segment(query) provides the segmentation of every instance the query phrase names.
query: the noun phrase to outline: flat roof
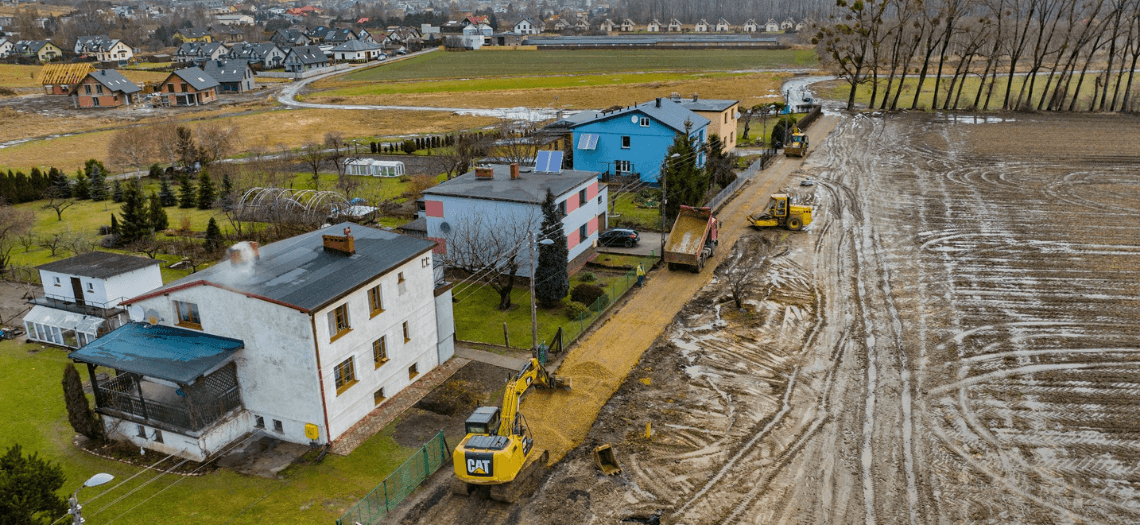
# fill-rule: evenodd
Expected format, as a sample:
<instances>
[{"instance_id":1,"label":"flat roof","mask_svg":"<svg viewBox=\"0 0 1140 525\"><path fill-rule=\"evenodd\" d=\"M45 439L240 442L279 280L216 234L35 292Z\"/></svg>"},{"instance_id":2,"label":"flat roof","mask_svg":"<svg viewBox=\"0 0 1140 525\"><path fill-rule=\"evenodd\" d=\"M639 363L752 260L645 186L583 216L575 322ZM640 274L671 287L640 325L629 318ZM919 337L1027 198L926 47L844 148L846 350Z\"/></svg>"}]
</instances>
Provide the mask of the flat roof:
<instances>
[{"instance_id":1,"label":"flat roof","mask_svg":"<svg viewBox=\"0 0 1140 525\"><path fill-rule=\"evenodd\" d=\"M235 351L244 348L244 341L212 335L197 331L175 327L137 322L130 322L78 350L70 353L69 357L74 360L188 385L231 359Z\"/></svg>"},{"instance_id":2,"label":"flat roof","mask_svg":"<svg viewBox=\"0 0 1140 525\"><path fill-rule=\"evenodd\" d=\"M159 260L101 251L95 251L78 255L65 259L37 266L36 269L66 274L103 279L161 263Z\"/></svg>"},{"instance_id":3,"label":"flat roof","mask_svg":"<svg viewBox=\"0 0 1140 525\"><path fill-rule=\"evenodd\" d=\"M424 195L433 195L537 204L541 204L545 199L548 188L557 198L588 181L597 179L600 173L595 171L565 170L558 172L535 172L531 167L520 167L520 179L510 179L510 165L495 164L490 166L494 173L493 179L481 179L476 177L474 170L424 191Z\"/></svg>"},{"instance_id":4,"label":"flat roof","mask_svg":"<svg viewBox=\"0 0 1140 525\"><path fill-rule=\"evenodd\" d=\"M127 304L172 291L199 285L211 285L297 308L307 312L318 310L349 292L423 253L430 252L436 242L346 222L324 228L260 247L258 257L249 264L235 264L227 260L137 297L127 300ZM350 254L324 249L323 235L343 235L344 227L351 227L356 253Z\"/></svg>"},{"instance_id":5,"label":"flat roof","mask_svg":"<svg viewBox=\"0 0 1140 525\"><path fill-rule=\"evenodd\" d=\"M739 102L737 100L719 99L698 99L689 98L687 99L673 99L683 107L695 112L700 111L707 111L716 112L723 111L730 108Z\"/></svg>"}]
</instances>

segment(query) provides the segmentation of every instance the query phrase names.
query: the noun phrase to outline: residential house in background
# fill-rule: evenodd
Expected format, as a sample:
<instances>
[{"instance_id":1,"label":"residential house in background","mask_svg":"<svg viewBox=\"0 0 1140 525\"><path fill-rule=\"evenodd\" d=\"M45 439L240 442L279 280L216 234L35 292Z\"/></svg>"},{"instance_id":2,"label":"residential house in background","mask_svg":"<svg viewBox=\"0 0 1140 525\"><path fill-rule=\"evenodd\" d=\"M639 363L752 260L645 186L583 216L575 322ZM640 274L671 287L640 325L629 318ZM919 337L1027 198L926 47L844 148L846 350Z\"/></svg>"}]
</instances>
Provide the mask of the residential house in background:
<instances>
[{"instance_id":1,"label":"residential house in background","mask_svg":"<svg viewBox=\"0 0 1140 525\"><path fill-rule=\"evenodd\" d=\"M614 31L616 24L611 20L607 18L599 24L599 29L608 33Z\"/></svg>"},{"instance_id":2,"label":"residential house in background","mask_svg":"<svg viewBox=\"0 0 1140 525\"><path fill-rule=\"evenodd\" d=\"M306 46L311 44L312 40L302 31L298 29L278 29L270 39L274 43L283 48L293 46Z\"/></svg>"},{"instance_id":3,"label":"residential house in background","mask_svg":"<svg viewBox=\"0 0 1140 525\"><path fill-rule=\"evenodd\" d=\"M182 42L212 42L213 38L207 29L189 28L181 28L173 36L174 39Z\"/></svg>"},{"instance_id":4,"label":"residential house in background","mask_svg":"<svg viewBox=\"0 0 1140 525\"><path fill-rule=\"evenodd\" d=\"M742 27L742 31L745 33L753 33L758 32L759 28L757 22L753 19L748 19Z\"/></svg>"},{"instance_id":5,"label":"residential house in background","mask_svg":"<svg viewBox=\"0 0 1140 525\"><path fill-rule=\"evenodd\" d=\"M569 128L573 132L574 147L573 163L575 169L621 175L638 175L643 182L658 183L662 164L676 136L687 132L689 139L696 144L699 151L707 139L709 120L666 98L658 98L652 101L611 111L583 111L551 125ZM695 160L698 166L704 166L706 156L701 151Z\"/></svg>"},{"instance_id":6,"label":"residential house in background","mask_svg":"<svg viewBox=\"0 0 1140 525\"><path fill-rule=\"evenodd\" d=\"M225 58L230 53L230 49L226 44L218 42L187 42L180 45L174 56L174 61L178 63L201 64L207 61Z\"/></svg>"},{"instance_id":7,"label":"residential house in background","mask_svg":"<svg viewBox=\"0 0 1140 525\"><path fill-rule=\"evenodd\" d=\"M121 66L127 65L134 55L133 50L130 46L118 39L111 39L103 35L81 37L76 41L75 50L76 54L95 58L98 62L107 62L116 63Z\"/></svg>"},{"instance_id":8,"label":"residential house in background","mask_svg":"<svg viewBox=\"0 0 1140 525\"><path fill-rule=\"evenodd\" d=\"M437 250L447 254L447 235L466 224L477 223L493 228L496 220L532 221L535 232L539 229L542 219L541 206L549 189L555 197L555 202L564 213L563 230L566 236L569 262L588 255L588 250L595 244L599 230L607 228L608 189L598 181L599 172L561 169L562 152L542 151L536 161L536 167L520 167L516 164L479 166L470 172L423 191L424 199L427 237L439 243ZM529 275L529 261L522 260L518 275ZM490 218L484 223L472 220L476 216Z\"/></svg>"},{"instance_id":9,"label":"residential house in background","mask_svg":"<svg viewBox=\"0 0 1140 525\"><path fill-rule=\"evenodd\" d=\"M215 17L218 24L230 26L251 26L255 24L255 20L252 16L243 14L222 14Z\"/></svg>"},{"instance_id":10,"label":"residential house in background","mask_svg":"<svg viewBox=\"0 0 1140 525\"><path fill-rule=\"evenodd\" d=\"M338 45L331 50L333 58L338 61L363 63L372 60L386 58L381 45L356 39L352 39Z\"/></svg>"},{"instance_id":11,"label":"residential house in background","mask_svg":"<svg viewBox=\"0 0 1140 525\"><path fill-rule=\"evenodd\" d=\"M631 19L627 18L622 21L620 28L621 32L632 32L636 30L636 25Z\"/></svg>"},{"instance_id":12,"label":"residential house in background","mask_svg":"<svg viewBox=\"0 0 1140 525\"><path fill-rule=\"evenodd\" d=\"M419 49L423 44L423 39L420 32L414 28L408 27L397 27L389 30L386 35L382 43L383 47L388 48L395 48L404 47L408 49Z\"/></svg>"},{"instance_id":13,"label":"residential house in background","mask_svg":"<svg viewBox=\"0 0 1140 525\"><path fill-rule=\"evenodd\" d=\"M322 445L334 441L372 412L454 354L454 327L450 286L432 261L433 242L344 222L264 246L236 246L226 261L128 300L131 322L70 355L73 360L87 365L97 408L111 437L137 446L200 461L253 431L293 443ZM101 379L100 371L115 370L113 377Z\"/></svg>"},{"instance_id":14,"label":"residential house in background","mask_svg":"<svg viewBox=\"0 0 1140 525\"><path fill-rule=\"evenodd\" d=\"M325 25L320 25L306 31L306 35L310 40L311 44L317 44L324 43L326 37L333 29Z\"/></svg>"},{"instance_id":15,"label":"residential house in background","mask_svg":"<svg viewBox=\"0 0 1140 525\"><path fill-rule=\"evenodd\" d=\"M780 23L780 29L786 31L790 30L794 30L795 25L795 21L790 17Z\"/></svg>"},{"instance_id":16,"label":"residential house in background","mask_svg":"<svg viewBox=\"0 0 1140 525\"><path fill-rule=\"evenodd\" d=\"M14 43L6 37L0 36L0 58L4 58L8 57L14 47Z\"/></svg>"},{"instance_id":17,"label":"residential house in background","mask_svg":"<svg viewBox=\"0 0 1140 525\"><path fill-rule=\"evenodd\" d=\"M722 152L729 153L734 152L737 141L736 132L738 128L739 110L739 101L735 100L709 99L701 99L696 95L690 98L671 97L673 101L703 117L709 120L707 136L715 134L719 137L722 143Z\"/></svg>"},{"instance_id":18,"label":"residential house in background","mask_svg":"<svg viewBox=\"0 0 1140 525\"><path fill-rule=\"evenodd\" d=\"M289 72L302 72L329 66L329 61L319 46L315 45L303 46L293 47L289 49L283 63L285 70Z\"/></svg>"},{"instance_id":19,"label":"residential house in background","mask_svg":"<svg viewBox=\"0 0 1140 525\"><path fill-rule=\"evenodd\" d=\"M522 35L535 35L541 33L540 24L536 24L532 19L528 17L521 20L514 25L511 32Z\"/></svg>"},{"instance_id":20,"label":"residential house in background","mask_svg":"<svg viewBox=\"0 0 1140 525\"><path fill-rule=\"evenodd\" d=\"M765 32L779 32L780 28L779 24L773 19L769 19L767 23L765 24L764 29Z\"/></svg>"},{"instance_id":21,"label":"residential house in background","mask_svg":"<svg viewBox=\"0 0 1140 525\"><path fill-rule=\"evenodd\" d=\"M23 319L28 340L79 349L128 321L128 315L121 301L163 286L159 260L100 251L96 251L37 266L43 287L42 293L29 301L33 306Z\"/></svg>"},{"instance_id":22,"label":"residential house in background","mask_svg":"<svg viewBox=\"0 0 1140 525\"><path fill-rule=\"evenodd\" d=\"M647 23L646 32L661 32L661 23L656 19L652 19L648 25Z\"/></svg>"},{"instance_id":23,"label":"residential house in background","mask_svg":"<svg viewBox=\"0 0 1140 525\"><path fill-rule=\"evenodd\" d=\"M245 34L239 25L227 25L219 23L211 26L207 29L215 42L240 42L245 41Z\"/></svg>"},{"instance_id":24,"label":"residential house in background","mask_svg":"<svg viewBox=\"0 0 1140 525\"><path fill-rule=\"evenodd\" d=\"M731 27L729 23L724 18L720 18L717 23L715 27L715 32L726 33L731 31Z\"/></svg>"},{"instance_id":25,"label":"residential house in background","mask_svg":"<svg viewBox=\"0 0 1140 525\"><path fill-rule=\"evenodd\" d=\"M41 69L39 76L46 95L69 95L74 93L75 87L88 73L95 70L94 66L90 63L59 63L55 64L45 64Z\"/></svg>"},{"instance_id":26,"label":"residential house in background","mask_svg":"<svg viewBox=\"0 0 1140 525\"><path fill-rule=\"evenodd\" d=\"M48 40L20 40L14 44L9 54L11 56L34 58L40 62L44 63L63 57L63 50Z\"/></svg>"},{"instance_id":27,"label":"residential house in background","mask_svg":"<svg viewBox=\"0 0 1140 525\"><path fill-rule=\"evenodd\" d=\"M578 18L574 24L573 29L580 32L584 32L589 31L591 26L588 20L584 18Z\"/></svg>"},{"instance_id":28,"label":"residential house in background","mask_svg":"<svg viewBox=\"0 0 1140 525\"><path fill-rule=\"evenodd\" d=\"M218 90L222 93L242 93L256 88L254 74L247 61L237 59L219 60L207 61L203 66L203 72L218 83Z\"/></svg>"},{"instance_id":29,"label":"residential house in background","mask_svg":"<svg viewBox=\"0 0 1140 525\"><path fill-rule=\"evenodd\" d=\"M357 39L366 42L377 43L381 43L382 39L378 39L369 31L365 28L361 28L356 34ZM381 31L380 35L384 35ZM363 19L366 21L368 19Z\"/></svg>"},{"instance_id":30,"label":"residential house in background","mask_svg":"<svg viewBox=\"0 0 1140 525\"><path fill-rule=\"evenodd\" d=\"M345 28L330 30L326 35L323 41L325 44L338 45L353 40L358 40L358 36L353 30Z\"/></svg>"},{"instance_id":31,"label":"residential house in background","mask_svg":"<svg viewBox=\"0 0 1140 525\"><path fill-rule=\"evenodd\" d=\"M670 22L667 29L668 32L682 32L683 26L679 20L674 18Z\"/></svg>"},{"instance_id":32,"label":"residential house in background","mask_svg":"<svg viewBox=\"0 0 1140 525\"><path fill-rule=\"evenodd\" d=\"M274 69L282 66L286 53L277 45L271 42L265 43L236 43L231 48L228 57L231 59L246 61L250 66L257 66L263 69Z\"/></svg>"},{"instance_id":33,"label":"residential house in background","mask_svg":"<svg viewBox=\"0 0 1140 525\"><path fill-rule=\"evenodd\" d=\"M694 25L694 32L709 32L710 26L706 20L707 19L701 19Z\"/></svg>"},{"instance_id":34,"label":"residential house in background","mask_svg":"<svg viewBox=\"0 0 1140 525\"><path fill-rule=\"evenodd\" d=\"M89 72L76 87L73 94L76 98L75 105L80 108L117 107L131 104L137 101L135 98L142 89L115 70L104 69Z\"/></svg>"},{"instance_id":35,"label":"residential house in background","mask_svg":"<svg viewBox=\"0 0 1140 525\"><path fill-rule=\"evenodd\" d=\"M171 106L195 106L207 104L217 100L217 94L218 82L196 66L173 71L160 85L160 91L166 99L167 104Z\"/></svg>"}]
</instances>

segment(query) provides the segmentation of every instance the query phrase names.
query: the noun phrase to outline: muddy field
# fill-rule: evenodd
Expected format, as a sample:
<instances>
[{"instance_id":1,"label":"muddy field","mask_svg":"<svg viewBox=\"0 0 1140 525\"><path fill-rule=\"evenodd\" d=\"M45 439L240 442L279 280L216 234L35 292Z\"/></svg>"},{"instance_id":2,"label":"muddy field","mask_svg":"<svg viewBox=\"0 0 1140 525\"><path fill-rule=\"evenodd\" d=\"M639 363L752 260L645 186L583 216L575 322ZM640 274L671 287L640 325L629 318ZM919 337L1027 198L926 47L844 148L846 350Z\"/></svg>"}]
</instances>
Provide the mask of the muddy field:
<instances>
[{"instance_id":1,"label":"muddy field","mask_svg":"<svg viewBox=\"0 0 1140 525\"><path fill-rule=\"evenodd\" d=\"M466 516L473 523L601 524L606 523L1135 523L1140 521L1140 283L1135 279L1140 266L1140 122L1130 117L1064 117L1024 115L978 120L925 115L859 116L845 117L801 168L819 183L800 199L815 205L815 222L802 234L773 231L744 233L716 273L643 357L603 409L583 443L564 457L532 499L513 506L464 500L429 492L403 522L439 515ZM607 478L593 465L592 448L612 443L624 472ZM1068 152L1073 136L1082 137L1081 148ZM734 287L743 294L742 309L733 300Z\"/></svg>"}]
</instances>

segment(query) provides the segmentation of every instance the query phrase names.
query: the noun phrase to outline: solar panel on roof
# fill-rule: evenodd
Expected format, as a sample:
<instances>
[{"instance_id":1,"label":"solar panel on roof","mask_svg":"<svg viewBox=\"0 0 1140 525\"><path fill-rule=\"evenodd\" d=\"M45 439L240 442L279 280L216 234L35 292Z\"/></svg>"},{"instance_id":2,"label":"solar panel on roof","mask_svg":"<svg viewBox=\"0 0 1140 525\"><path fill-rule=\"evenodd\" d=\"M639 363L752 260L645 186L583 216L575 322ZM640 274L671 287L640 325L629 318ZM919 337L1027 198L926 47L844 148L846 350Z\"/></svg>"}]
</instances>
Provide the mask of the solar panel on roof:
<instances>
[{"instance_id":1,"label":"solar panel on roof","mask_svg":"<svg viewBox=\"0 0 1140 525\"><path fill-rule=\"evenodd\" d=\"M599 136L598 134L591 134L587 133L581 135L579 142L578 149L583 150L594 150L596 147L598 142Z\"/></svg>"},{"instance_id":2,"label":"solar panel on roof","mask_svg":"<svg viewBox=\"0 0 1140 525\"><path fill-rule=\"evenodd\" d=\"M563 156L563 151L555 151L545 150L537 152L535 171L540 172L552 172L556 173L561 171Z\"/></svg>"}]
</instances>

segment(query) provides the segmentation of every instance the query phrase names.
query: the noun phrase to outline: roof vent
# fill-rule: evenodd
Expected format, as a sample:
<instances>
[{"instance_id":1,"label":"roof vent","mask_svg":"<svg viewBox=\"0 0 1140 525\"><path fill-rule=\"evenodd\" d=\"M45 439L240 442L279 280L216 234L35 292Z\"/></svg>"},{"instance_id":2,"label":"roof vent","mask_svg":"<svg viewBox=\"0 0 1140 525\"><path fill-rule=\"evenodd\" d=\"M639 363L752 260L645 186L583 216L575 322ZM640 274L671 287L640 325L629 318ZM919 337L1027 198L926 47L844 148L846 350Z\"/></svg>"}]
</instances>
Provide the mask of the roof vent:
<instances>
[{"instance_id":1,"label":"roof vent","mask_svg":"<svg viewBox=\"0 0 1140 525\"><path fill-rule=\"evenodd\" d=\"M517 162L515 162L510 164L510 173L511 179L519 179L520 175L519 166Z\"/></svg>"},{"instance_id":2,"label":"roof vent","mask_svg":"<svg viewBox=\"0 0 1140 525\"><path fill-rule=\"evenodd\" d=\"M692 98L693 102L697 102L698 100L698 94L694 93Z\"/></svg>"},{"instance_id":3,"label":"roof vent","mask_svg":"<svg viewBox=\"0 0 1140 525\"><path fill-rule=\"evenodd\" d=\"M662 99L659 97L657 98L656 99L655 104L657 108L660 108L661 106Z\"/></svg>"},{"instance_id":4,"label":"roof vent","mask_svg":"<svg viewBox=\"0 0 1140 525\"><path fill-rule=\"evenodd\" d=\"M335 251L350 255L355 254L354 243L354 239L351 235L351 227L345 227L343 231L344 236L326 235L322 235L324 251Z\"/></svg>"},{"instance_id":5,"label":"roof vent","mask_svg":"<svg viewBox=\"0 0 1140 525\"><path fill-rule=\"evenodd\" d=\"M494 169L490 166L477 166L475 169L475 174L478 179L494 179Z\"/></svg>"}]
</instances>

